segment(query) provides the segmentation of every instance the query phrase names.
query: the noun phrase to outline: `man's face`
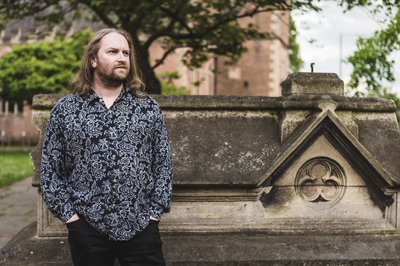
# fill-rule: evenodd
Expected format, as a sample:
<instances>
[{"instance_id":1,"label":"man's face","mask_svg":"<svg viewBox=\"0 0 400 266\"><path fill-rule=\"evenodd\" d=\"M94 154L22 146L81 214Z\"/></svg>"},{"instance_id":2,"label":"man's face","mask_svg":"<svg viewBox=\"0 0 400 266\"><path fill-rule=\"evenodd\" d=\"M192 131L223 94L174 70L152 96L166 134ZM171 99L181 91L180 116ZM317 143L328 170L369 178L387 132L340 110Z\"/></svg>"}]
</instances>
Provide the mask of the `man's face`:
<instances>
[{"instance_id":1,"label":"man's face","mask_svg":"<svg viewBox=\"0 0 400 266\"><path fill-rule=\"evenodd\" d=\"M92 58L91 63L94 70L94 73L98 75L100 79L106 82L121 83L125 81L128 75L130 66L129 53L130 55L129 47L128 43L124 36L118 33L113 32L106 35L101 39L100 44L100 48L96 56Z\"/></svg>"}]
</instances>

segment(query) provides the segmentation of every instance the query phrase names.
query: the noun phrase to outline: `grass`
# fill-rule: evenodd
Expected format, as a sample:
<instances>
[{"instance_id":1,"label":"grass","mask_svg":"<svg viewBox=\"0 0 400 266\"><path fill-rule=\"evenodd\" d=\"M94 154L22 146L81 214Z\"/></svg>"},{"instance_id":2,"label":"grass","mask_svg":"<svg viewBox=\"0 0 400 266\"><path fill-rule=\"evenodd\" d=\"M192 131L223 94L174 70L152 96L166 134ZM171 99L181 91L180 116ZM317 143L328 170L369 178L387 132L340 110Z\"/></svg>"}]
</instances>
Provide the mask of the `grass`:
<instances>
[{"instance_id":1,"label":"grass","mask_svg":"<svg viewBox=\"0 0 400 266\"><path fill-rule=\"evenodd\" d=\"M33 175L33 166L31 160L29 156L29 152L25 151L9 150L0 150L0 187L4 187L13 183L20 180Z\"/></svg>"}]
</instances>

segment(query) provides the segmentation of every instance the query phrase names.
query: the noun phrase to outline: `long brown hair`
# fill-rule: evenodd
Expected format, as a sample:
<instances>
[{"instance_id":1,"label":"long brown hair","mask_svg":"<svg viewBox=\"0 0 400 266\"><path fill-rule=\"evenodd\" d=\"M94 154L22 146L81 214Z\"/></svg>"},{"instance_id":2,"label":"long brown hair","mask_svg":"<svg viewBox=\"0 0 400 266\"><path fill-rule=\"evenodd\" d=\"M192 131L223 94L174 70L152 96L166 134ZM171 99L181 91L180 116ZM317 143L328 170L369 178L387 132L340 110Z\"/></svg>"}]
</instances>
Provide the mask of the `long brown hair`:
<instances>
[{"instance_id":1,"label":"long brown hair","mask_svg":"<svg viewBox=\"0 0 400 266\"><path fill-rule=\"evenodd\" d=\"M129 55L130 65L130 69L126 80L124 84L126 86L131 90L134 95L141 97L145 96L144 89L144 82L142 81L141 74L136 61L136 57L134 49L132 40L129 34L121 29L111 28L104 28L95 33L95 34L87 45L85 49L80 69L70 83L73 91L81 95L87 94L91 89L93 85L93 68L91 63L91 59L96 56L100 48L100 42L103 37L108 34L113 32L118 33L124 36L128 43L130 51Z\"/></svg>"}]
</instances>

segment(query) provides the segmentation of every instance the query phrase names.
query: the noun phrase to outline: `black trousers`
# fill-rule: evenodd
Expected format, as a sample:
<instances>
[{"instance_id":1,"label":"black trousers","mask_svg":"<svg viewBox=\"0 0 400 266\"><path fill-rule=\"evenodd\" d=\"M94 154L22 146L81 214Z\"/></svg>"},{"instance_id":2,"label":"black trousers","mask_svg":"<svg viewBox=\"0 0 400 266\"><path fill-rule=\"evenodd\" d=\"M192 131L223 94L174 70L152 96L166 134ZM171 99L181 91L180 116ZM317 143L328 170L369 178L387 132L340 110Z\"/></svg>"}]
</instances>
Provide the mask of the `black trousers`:
<instances>
[{"instance_id":1,"label":"black trousers","mask_svg":"<svg viewBox=\"0 0 400 266\"><path fill-rule=\"evenodd\" d=\"M162 244L157 221L150 221L150 223L144 230L129 241L114 241L110 240L105 236L101 234L90 225L82 218L78 220L67 224L68 232L68 238L73 262L75 266L113 266L117 258L121 266L158 265L165 265L162 250Z\"/></svg>"}]
</instances>

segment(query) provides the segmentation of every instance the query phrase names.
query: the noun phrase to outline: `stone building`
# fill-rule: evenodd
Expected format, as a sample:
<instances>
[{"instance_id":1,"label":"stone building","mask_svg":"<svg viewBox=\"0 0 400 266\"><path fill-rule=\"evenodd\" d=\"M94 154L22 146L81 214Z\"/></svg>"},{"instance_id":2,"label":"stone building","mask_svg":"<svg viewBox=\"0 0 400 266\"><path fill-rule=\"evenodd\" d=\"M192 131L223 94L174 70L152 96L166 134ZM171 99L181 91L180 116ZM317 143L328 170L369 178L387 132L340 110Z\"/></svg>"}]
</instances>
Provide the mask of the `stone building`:
<instances>
[{"instance_id":1,"label":"stone building","mask_svg":"<svg viewBox=\"0 0 400 266\"><path fill-rule=\"evenodd\" d=\"M173 152L174 184L171 212L162 217L160 228L167 265L400 265L400 163L400 132L396 117L396 107L392 101L375 98L345 98L343 82L335 74L317 73L295 73L283 82L283 97L166 95L157 96L165 117ZM65 226L47 210L38 190L38 221L22 231L3 248L0 261L8 265L71 265ZM59 97L54 95L37 95L34 100L34 121L41 132L39 144L31 154L35 165L33 185L38 188L42 136L49 113Z\"/></svg>"}]
</instances>

